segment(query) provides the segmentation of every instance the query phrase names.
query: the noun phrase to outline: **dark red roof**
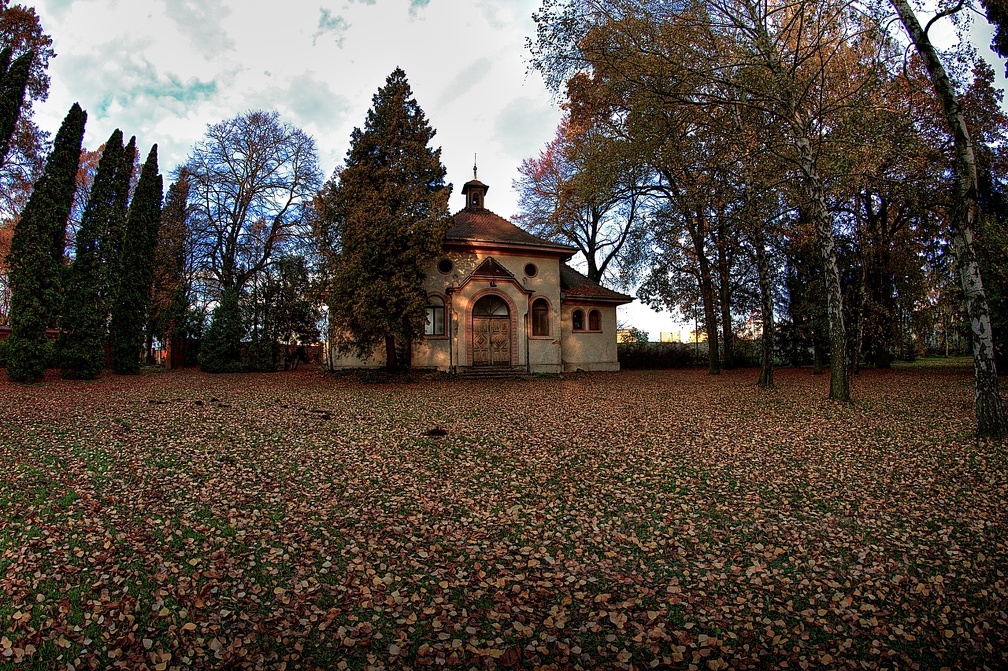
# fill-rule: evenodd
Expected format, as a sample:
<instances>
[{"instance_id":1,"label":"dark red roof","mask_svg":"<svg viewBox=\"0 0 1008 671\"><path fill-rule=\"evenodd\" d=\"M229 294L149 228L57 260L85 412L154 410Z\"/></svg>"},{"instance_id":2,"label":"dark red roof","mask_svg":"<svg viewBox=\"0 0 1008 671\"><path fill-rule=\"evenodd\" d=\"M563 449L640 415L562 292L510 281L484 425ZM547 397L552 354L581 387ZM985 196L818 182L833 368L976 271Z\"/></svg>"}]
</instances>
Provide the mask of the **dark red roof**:
<instances>
[{"instance_id":1,"label":"dark red roof","mask_svg":"<svg viewBox=\"0 0 1008 671\"><path fill-rule=\"evenodd\" d=\"M480 208L465 208L454 215L452 224L446 232L446 242L461 242L476 241L525 246L562 252L565 257L571 256L576 250L572 247L556 243L534 236L489 210Z\"/></svg>"},{"instance_id":2,"label":"dark red roof","mask_svg":"<svg viewBox=\"0 0 1008 671\"><path fill-rule=\"evenodd\" d=\"M489 186L483 183L476 179L473 179L465 184L462 189L462 193L465 194L470 190L474 188L480 188L484 190L484 194L489 190Z\"/></svg>"},{"instance_id":3,"label":"dark red roof","mask_svg":"<svg viewBox=\"0 0 1008 671\"><path fill-rule=\"evenodd\" d=\"M592 281L566 264L560 264L560 281L562 298L577 298L621 304L628 303L634 300L632 296L610 290Z\"/></svg>"}]
</instances>

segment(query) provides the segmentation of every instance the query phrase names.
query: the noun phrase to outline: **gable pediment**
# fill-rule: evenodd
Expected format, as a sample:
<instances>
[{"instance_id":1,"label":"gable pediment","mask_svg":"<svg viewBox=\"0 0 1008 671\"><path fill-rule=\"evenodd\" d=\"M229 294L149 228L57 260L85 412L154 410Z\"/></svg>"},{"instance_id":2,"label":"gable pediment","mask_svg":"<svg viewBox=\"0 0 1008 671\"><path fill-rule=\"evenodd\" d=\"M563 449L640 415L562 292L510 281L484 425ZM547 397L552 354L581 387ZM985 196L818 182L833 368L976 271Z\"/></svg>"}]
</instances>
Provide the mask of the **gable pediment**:
<instances>
[{"instance_id":1,"label":"gable pediment","mask_svg":"<svg viewBox=\"0 0 1008 671\"><path fill-rule=\"evenodd\" d=\"M500 283L509 283L523 293L528 294L533 293L531 289L526 288L512 273L493 257L488 257L481 262L461 283L457 289L461 289L472 282L488 283L492 287Z\"/></svg>"},{"instance_id":2,"label":"gable pediment","mask_svg":"<svg viewBox=\"0 0 1008 671\"><path fill-rule=\"evenodd\" d=\"M509 279L513 281L517 281L512 273L511 273L492 257L491 257L484 260L472 273L473 277L500 279Z\"/></svg>"}]
</instances>

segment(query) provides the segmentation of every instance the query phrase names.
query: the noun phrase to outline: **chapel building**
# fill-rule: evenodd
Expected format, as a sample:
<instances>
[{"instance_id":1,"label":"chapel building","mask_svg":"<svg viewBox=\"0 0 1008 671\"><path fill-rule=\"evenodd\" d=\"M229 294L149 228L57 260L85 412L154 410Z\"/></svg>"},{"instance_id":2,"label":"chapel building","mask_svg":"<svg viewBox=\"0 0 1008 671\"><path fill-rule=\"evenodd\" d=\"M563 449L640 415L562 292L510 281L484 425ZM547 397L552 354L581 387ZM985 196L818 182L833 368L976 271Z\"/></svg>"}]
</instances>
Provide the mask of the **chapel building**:
<instances>
[{"instance_id":1,"label":"chapel building","mask_svg":"<svg viewBox=\"0 0 1008 671\"><path fill-rule=\"evenodd\" d=\"M633 301L632 297L602 287L565 264L578 250L530 234L484 207L488 186L477 179L471 180L461 188L467 205L455 215L446 235L442 255L434 261L426 274L425 288L428 296L426 332L422 342L413 343L412 366L461 373L474 369L495 368L538 373L618 370L616 306ZM332 355L331 366L337 368L383 366L384 350L368 358Z\"/></svg>"}]
</instances>

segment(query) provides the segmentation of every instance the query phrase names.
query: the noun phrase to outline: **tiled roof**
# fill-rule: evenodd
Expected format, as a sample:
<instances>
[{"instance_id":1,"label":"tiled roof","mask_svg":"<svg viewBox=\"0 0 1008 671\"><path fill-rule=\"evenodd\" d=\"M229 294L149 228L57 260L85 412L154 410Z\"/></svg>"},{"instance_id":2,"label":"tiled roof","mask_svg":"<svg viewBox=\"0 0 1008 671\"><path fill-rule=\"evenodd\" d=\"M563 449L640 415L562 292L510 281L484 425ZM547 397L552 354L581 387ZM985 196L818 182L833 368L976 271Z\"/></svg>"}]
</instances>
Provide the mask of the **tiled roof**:
<instances>
[{"instance_id":1,"label":"tiled roof","mask_svg":"<svg viewBox=\"0 0 1008 671\"><path fill-rule=\"evenodd\" d=\"M462 189L462 193L467 193L470 189L475 188L483 188L484 192L489 190L489 186L483 183L476 179L473 179L465 184Z\"/></svg>"},{"instance_id":2,"label":"tiled roof","mask_svg":"<svg viewBox=\"0 0 1008 671\"><path fill-rule=\"evenodd\" d=\"M572 247L542 239L527 232L487 209L465 208L454 215L452 224L446 232L446 241L474 241L491 242L525 246L565 252L567 257L577 251Z\"/></svg>"},{"instance_id":3,"label":"tiled roof","mask_svg":"<svg viewBox=\"0 0 1008 671\"><path fill-rule=\"evenodd\" d=\"M578 298L623 304L634 301L632 296L613 291L599 285L566 264L560 264L560 279L562 298Z\"/></svg>"}]
</instances>

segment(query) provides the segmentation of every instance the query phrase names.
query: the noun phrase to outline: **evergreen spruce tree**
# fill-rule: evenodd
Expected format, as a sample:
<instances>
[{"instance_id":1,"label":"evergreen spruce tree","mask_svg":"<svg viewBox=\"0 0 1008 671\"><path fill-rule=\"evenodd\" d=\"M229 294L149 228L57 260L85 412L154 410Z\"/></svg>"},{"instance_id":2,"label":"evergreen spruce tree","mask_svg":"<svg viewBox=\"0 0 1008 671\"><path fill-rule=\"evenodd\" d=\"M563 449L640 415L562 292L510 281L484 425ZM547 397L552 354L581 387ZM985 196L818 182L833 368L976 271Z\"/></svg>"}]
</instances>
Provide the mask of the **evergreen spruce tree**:
<instances>
[{"instance_id":1,"label":"evergreen spruce tree","mask_svg":"<svg viewBox=\"0 0 1008 671\"><path fill-rule=\"evenodd\" d=\"M75 244L75 258L69 269L61 322L61 333L57 340L57 354L64 378L92 379L101 372L105 361L104 348L108 308L102 292L99 242L105 233L117 207L115 181L122 162L123 148L123 133L117 128L105 144L77 234Z\"/></svg>"},{"instance_id":2,"label":"evergreen spruce tree","mask_svg":"<svg viewBox=\"0 0 1008 671\"><path fill-rule=\"evenodd\" d=\"M384 341L388 368L407 365L412 340L423 338L426 316L427 297L423 287L426 266L440 252L450 219L447 205L452 186L444 184L445 169L440 160L440 150L427 147L435 133L413 95L404 72L397 68L374 96L363 130L355 127L344 165L323 190L321 211L330 213L331 220L320 222L320 238L339 241L339 250L322 250L329 255L332 274L329 295L334 333L344 335L339 348L367 356Z\"/></svg>"},{"instance_id":3,"label":"evergreen spruce tree","mask_svg":"<svg viewBox=\"0 0 1008 671\"><path fill-rule=\"evenodd\" d=\"M213 311L210 325L200 344L199 362L202 371L215 373L242 371L240 356L240 344L243 333L242 321L237 292L233 289L225 289L222 293L218 305Z\"/></svg>"},{"instance_id":4,"label":"evergreen spruce tree","mask_svg":"<svg viewBox=\"0 0 1008 671\"><path fill-rule=\"evenodd\" d=\"M0 53L0 166L2 166L18 121L26 92L30 69L35 54L30 50L11 62L11 50L9 46Z\"/></svg>"},{"instance_id":5,"label":"evergreen spruce tree","mask_svg":"<svg viewBox=\"0 0 1008 671\"><path fill-rule=\"evenodd\" d=\"M142 168L137 186L127 214L121 256L114 285L109 336L112 359L112 368L115 372L130 374L139 372L141 347L144 339L145 320L150 303L153 278L154 255L160 226L163 191L163 178L158 172L156 143L152 148Z\"/></svg>"},{"instance_id":6,"label":"evergreen spruce tree","mask_svg":"<svg viewBox=\"0 0 1008 671\"><path fill-rule=\"evenodd\" d=\"M8 376L14 381L33 382L43 378L47 352L46 329L53 321L60 304L60 284L63 267L63 241L73 196L86 118L86 114L76 102L70 109L55 138L52 151L15 228L10 249L11 325L12 330L8 343Z\"/></svg>"}]
</instances>

